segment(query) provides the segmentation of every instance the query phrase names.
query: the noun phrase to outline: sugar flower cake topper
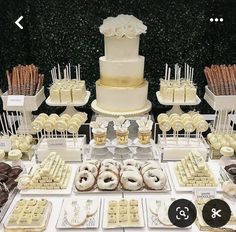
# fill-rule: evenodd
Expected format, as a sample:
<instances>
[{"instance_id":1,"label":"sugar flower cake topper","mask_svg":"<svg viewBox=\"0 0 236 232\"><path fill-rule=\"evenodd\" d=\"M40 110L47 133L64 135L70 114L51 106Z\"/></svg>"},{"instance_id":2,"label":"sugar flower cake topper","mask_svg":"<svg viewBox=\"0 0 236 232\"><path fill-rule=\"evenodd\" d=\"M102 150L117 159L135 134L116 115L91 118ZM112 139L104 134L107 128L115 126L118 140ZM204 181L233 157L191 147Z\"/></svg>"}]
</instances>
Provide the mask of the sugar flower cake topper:
<instances>
[{"instance_id":1,"label":"sugar flower cake topper","mask_svg":"<svg viewBox=\"0 0 236 232\"><path fill-rule=\"evenodd\" d=\"M131 39L143 33L146 33L147 28L143 23L143 22L132 15L127 15L121 14L116 17L109 17L103 20L103 24L100 27L100 33L104 34L104 36L109 37L116 36L117 38L126 37Z\"/></svg>"}]
</instances>

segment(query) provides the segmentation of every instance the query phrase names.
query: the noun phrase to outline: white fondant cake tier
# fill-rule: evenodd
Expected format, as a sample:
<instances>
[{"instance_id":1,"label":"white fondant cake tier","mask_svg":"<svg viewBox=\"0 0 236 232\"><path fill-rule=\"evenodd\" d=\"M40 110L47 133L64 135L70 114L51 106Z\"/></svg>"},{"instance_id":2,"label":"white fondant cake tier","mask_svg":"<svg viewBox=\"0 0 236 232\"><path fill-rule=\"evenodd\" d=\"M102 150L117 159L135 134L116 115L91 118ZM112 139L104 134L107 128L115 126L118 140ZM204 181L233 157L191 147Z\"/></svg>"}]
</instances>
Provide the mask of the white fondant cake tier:
<instances>
[{"instance_id":1,"label":"white fondant cake tier","mask_svg":"<svg viewBox=\"0 0 236 232\"><path fill-rule=\"evenodd\" d=\"M105 35L104 39L105 45L105 56L107 60L122 60L135 59L138 57L139 49L139 36L133 37L135 38L130 39L126 37L118 38L114 36L112 37L106 37Z\"/></svg>"},{"instance_id":2,"label":"white fondant cake tier","mask_svg":"<svg viewBox=\"0 0 236 232\"><path fill-rule=\"evenodd\" d=\"M96 96L97 104L101 109L117 112L126 112L133 111L141 109L146 106L147 102L148 86L148 82L145 80L141 85L133 87L117 87L105 86L100 83L100 79L96 83Z\"/></svg>"},{"instance_id":3,"label":"white fondant cake tier","mask_svg":"<svg viewBox=\"0 0 236 232\"><path fill-rule=\"evenodd\" d=\"M135 59L129 60L107 60L105 56L99 58L100 70L100 78L101 84L109 86L120 87L124 87L137 86L143 83L144 67L144 62L145 58L143 56L139 56Z\"/></svg>"}]
</instances>

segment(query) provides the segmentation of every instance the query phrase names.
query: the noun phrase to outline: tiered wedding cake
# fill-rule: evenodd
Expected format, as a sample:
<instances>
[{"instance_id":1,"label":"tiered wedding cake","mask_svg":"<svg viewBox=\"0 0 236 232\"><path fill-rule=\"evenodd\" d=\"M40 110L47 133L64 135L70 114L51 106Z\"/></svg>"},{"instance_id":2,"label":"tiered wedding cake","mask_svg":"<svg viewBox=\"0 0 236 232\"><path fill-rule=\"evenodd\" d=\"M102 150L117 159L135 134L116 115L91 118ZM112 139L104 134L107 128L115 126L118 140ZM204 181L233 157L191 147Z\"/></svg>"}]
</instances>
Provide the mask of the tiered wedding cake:
<instances>
[{"instance_id":1,"label":"tiered wedding cake","mask_svg":"<svg viewBox=\"0 0 236 232\"><path fill-rule=\"evenodd\" d=\"M150 103L147 100L148 86L148 82L143 78L144 74L144 57L139 55L139 38L140 34L145 33L147 28L142 22L133 16L129 15L119 15L116 17L109 17L103 21L103 23L100 27L100 32L104 34L105 46L105 56L100 57L99 61L100 67L100 78L96 83L96 98L91 107L96 111L97 108L110 112L118 113L133 112L145 109L149 111L151 107Z\"/></svg>"}]
</instances>

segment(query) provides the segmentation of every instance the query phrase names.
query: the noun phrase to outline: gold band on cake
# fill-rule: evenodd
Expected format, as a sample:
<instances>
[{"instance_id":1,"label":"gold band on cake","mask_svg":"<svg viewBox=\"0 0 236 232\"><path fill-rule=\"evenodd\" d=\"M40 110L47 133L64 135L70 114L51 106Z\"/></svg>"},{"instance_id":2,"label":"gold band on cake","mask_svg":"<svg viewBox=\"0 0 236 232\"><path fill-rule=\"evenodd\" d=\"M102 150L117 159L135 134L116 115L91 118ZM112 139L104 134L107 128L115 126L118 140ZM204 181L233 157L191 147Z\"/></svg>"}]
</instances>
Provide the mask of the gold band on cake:
<instances>
[{"instance_id":1,"label":"gold band on cake","mask_svg":"<svg viewBox=\"0 0 236 232\"><path fill-rule=\"evenodd\" d=\"M127 76L125 77L116 77L112 76L108 77L109 76L104 76L100 75L100 83L103 85L115 87L133 87L141 85L144 81L143 76L137 77L132 77L132 78Z\"/></svg>"}]
</instances>

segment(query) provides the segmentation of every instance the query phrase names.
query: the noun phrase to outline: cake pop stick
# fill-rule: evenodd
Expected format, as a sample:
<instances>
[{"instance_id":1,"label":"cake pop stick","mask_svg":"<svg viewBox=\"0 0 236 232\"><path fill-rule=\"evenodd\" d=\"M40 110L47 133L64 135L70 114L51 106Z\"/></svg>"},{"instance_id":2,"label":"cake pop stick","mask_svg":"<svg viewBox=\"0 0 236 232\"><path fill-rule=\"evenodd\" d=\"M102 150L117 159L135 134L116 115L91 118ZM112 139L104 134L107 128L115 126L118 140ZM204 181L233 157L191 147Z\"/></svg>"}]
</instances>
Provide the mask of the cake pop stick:
<instances>
[{"instance_id":1,"label":"cake pop stick","mask_svg":"<svg viewBox=\"0 0 236 232\"><path fill-rule=\"evenodd\" d=\"M7 135L9 136L8 126L5 113L3 113L4 125L5 123L6 131Z\"/></svg>"},{"instance_id":2,"label":"cake pop stick","mask_svg":"<svg viewBox=\"0 0 236 232\"><path fill-rule=\"evenodd\" d=\"M78 80L78 67L76 65L75 69L76 67L76 80Z\"/></svg>"},{"instance_id":3,"label":"cake pop stick","mask_svg":"<svg viewBox=\"0 0 236 232\"><path fill-rule=\"evenodd\" d=\"M71 66L69 62L69 78L71 81Z\"/></svg>"},{"instance_id":4,"label":"cake pop stick","mask_svg":"<svg viewBox=\"0 0 236 232\"><path fill-rule=\"evenodd\" d=\"M81 80L81 76L80 69L80 67L81 69L80 64L78 64L78 80L80 81Z\"/></svg>"},{"instance_id":5,"label":"cake pop stick","mask_svg":"<svg viewBox=\"0 0 236 232\"><path fill-rule=\"evenodd\" d=\"M14 115L12 111L11 116L12 123L15 133L17 134L15 122L14 117Z\"/></svg>"},{"instance_id":6,"label":"cake pop stick","mask_svg":"<svg viewBox=\"0 0 236 232\"><path fill-rule=\"evenodd\" d=\"M64 79L67 79L66 74L66 69L63 70L64 75Z\"/></svg>"},{"instance_id":7,"label":"cake pop stick","mask_svg":"<svg viewBox=\"0 0 236 232\"><path fill-rule=\"evenodd\" d=\"M168 73L167 75L168 71L168 64L166 62L165 67L165 82L167 79L167 77Z\"/></svg>"},{"instance_id":8,"label":"cake pop stick","mask_svg":"<svg viewBox=\"0 0 236 232\"><path fill-rule=\"evenodd\" d=\"M3 123L2 116L3 115L0 115L0 119L2 130L3 128L3 133L6 134L5 128Z\"/></svg>"},{"instance_id":9,"label":"cake pop stick","mask_svg":"<svg viewBox=\"0 0 236 232\"><path fill-rule=\"evenodd\" d=\"M178 68L176 63L175 65L175 75L174 73L175 82L177 79L177 70Z\"/></svg>"},{"instance_id":10,"label":"cake pop stick","mask_svg":"<svg viewBox=\"0 0 236 232\"><path fill-rule=\"evenodd\" d=\"M168 84L170 81L171 69L172 68L168 68Z\"/></svg>"},{"instance_id":11,"label":"cake pop stick","mask_svg":"<svg viewBox=\"0 0 236 232\"><path fill-rule=\"evenodd\" d=\"M50 71L51 75L51 77L54 84L55 82L55 80L53 70Z\"/></svg>"},{"instance_id":12,"label":"cake pop stick","mask_svg":"<svg viewBox=\"0 0 236 232\"><path fill-rule=\"evenodd\" d=\"M61 76L60 65L58 63L58 76L59 80L61 80Z\"/></svg>"},{"instance_id":13,"label":"cake pop stick","mask_svg":"<svg viewBox=\"0 0 236 232\"><path fill-rule=\"evenodd\" d=\"M7 118L8 124L10 127L10 133L13 134L14 133L13 130L12 124L9 116L10 116L8 112L9 111L5 111L7 112Z\"/></svg>"},{"instance_id":14,"label":"cake pop stick","mask_svg":"<svg viewBox=\"0 0 236 232\"><path fill-rule=\"evenodd\" d=\"M226 111L225 110L224 121L224 122L222 130L225 132L226 132L227 124L227 116L228 112Z\"/></svg>"},{"instance_id":15,"label":"cake pop stick","mask_svg":"<svg viewBox=\"0 0 236 232\"><path fill-rule=\"evenodd\" d=\"M187 77L186 72L186 63L184 63L184 79L186 80Z\"/></svg>"}]
</instances>

